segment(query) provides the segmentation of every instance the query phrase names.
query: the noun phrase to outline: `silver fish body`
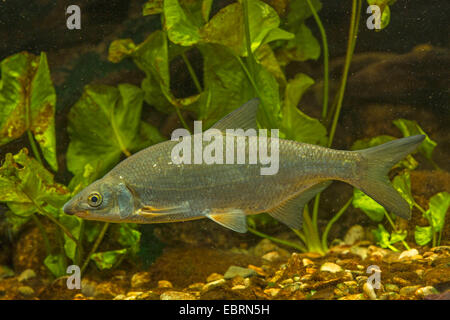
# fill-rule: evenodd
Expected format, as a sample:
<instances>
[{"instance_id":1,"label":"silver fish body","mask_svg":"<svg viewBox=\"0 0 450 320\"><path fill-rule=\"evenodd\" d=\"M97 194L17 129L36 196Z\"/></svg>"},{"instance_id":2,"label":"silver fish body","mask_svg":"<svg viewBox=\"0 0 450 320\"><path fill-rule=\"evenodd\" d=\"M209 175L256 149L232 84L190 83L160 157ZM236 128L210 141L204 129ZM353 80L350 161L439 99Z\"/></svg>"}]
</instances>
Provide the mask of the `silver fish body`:
<instances>
[{"instance_id":1,"label":"silver fish body","mask_svg":"<svg viewBox=\"0 0 450 320\"><path fill-rule=\"evenodd\" d=\"M167 141L147 148L124 160L103 177L84 189L64 206L64 212L88 219L115 222L155 223L193 220L206 217L226 227L239 232L247 231L245 215L267 212L275 218L296 229L301 227L302 208L315 195L324 189L334 180L340 180L357 187L381 204L388 210L408 219L410 215L410 207L390 184L387 174L392 166L416 148L423 141L424 136L414 136L393 141L376 147L358 151L342 151L276 138L267 138L267 146L274 142L278 142L278 172L272 175L261 175L261 168L268 166L259 162L252 164L248 161L242 164L235 164L173 163L172 151L179 141ZM214 125L225 134L225 130L235 122L244 127L254 127L258 101L252 100ZM250 151L259 140L245 138L245 159L249 159ZM228 145L224 142L224 155ZM192 144L195 140L195 136L191 136ZM207 146L208 142L203 142L203 148ZM235 156L239 153L236 147Z\"/></svg>"}]
</instances>

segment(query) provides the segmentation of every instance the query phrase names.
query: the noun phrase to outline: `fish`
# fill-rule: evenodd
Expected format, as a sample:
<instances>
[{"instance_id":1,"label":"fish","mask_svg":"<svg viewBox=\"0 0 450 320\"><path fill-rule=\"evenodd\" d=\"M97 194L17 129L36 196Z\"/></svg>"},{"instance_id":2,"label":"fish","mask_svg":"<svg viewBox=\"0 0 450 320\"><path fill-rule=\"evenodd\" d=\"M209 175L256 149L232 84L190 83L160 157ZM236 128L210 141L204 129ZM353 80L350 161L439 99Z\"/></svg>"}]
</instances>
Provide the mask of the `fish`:
<instances>
[{"instance_id":1,"label":"fish","mask_svg":"<svg viewBox=\"0 0 450 320\"><path fill-rule=\"evenodd\" d=\"M301 229L303 208L314 196L325 189L335 180L342 181L359 189L380 204L388 211L406 219L411 217L411 207L392 186L387 174L393 166L417 148L424 139L425 135L415 135L391 141L371 148L355 151L337 150L271 136L266 141L278 142L278 171L271 175L261 175L262 163L209 164L203 163L173 163L172 150L180 141L168 140L146 148L123 160L105 175L82 190L64 205L63 210L67 215L75 215L83 219L119 223L161 223L185 221L208 218L228 229L242 233L247 231L246 216L265 212L293 229ZM258 109L259 101L256 97L226 116L212 127L225 135L228 129L246 129L257 128L256 116ZM248 139L245 146L247 157L253 140Z\"/></svg>"}]
</instances>

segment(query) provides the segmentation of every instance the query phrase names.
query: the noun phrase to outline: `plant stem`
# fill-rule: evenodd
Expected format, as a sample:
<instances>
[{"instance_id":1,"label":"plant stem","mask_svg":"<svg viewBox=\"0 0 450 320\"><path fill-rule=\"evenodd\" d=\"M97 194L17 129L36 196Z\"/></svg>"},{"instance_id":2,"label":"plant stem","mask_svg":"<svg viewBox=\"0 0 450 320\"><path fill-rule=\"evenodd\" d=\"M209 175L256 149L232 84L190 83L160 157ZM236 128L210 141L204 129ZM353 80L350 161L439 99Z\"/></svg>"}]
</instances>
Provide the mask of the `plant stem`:
<instances>
[{"instance_id":1,"label":"plant stem","mask_svg":"<svg viewBox=\"0 0 450 320\"><path fill-rule=\"evenodd\" d=\"M195 85L198 92L201 93L202 91L202 89L200 83L192 66L185 53L183 52L181 55L183 60L186 65L188 69L188 71Z\"/></svg>"},{"instance_id":2,"label":"plant stem","mask_svg":"<svg viewBox=\"0 0 450 320\"><path fill-rule=\"evenodd\" d=\"M344 205L333 217L328 223L323 233L322 238L322 248L326 251L328 251L328 246L327 242L328 234L331 229L332 225L338 220L347 209L352 202L353 198L352 196Z\"/></svg>"},{"instance_id":3,"label":"plant stem","mask_svg":"<svg viewBox=\"0 0 450 320\"><path fill-rule=\"evenodd\" d=\"M27 134L30 145L33 152L33 154L37 160L42 166L43 164L43 162L38 149L31 132L28 128L27 130Z\"/></svg>"},{"instance_id":4,"label":"plant stem","mask_svg":"<svg viewBox=\"0 0 450 320\"><path fill-rule=\"evenodd\" d=\"M255 74L256 63L255 58L252 52L251 43L251 38L249 22L249 15L248 0L243 0L242 3L244 20L245 38L247 53L249 64L250 73L253 75Z\"/></svg>"},{"instance_id":5,"label":"plant stem","mask_svg":"<svg viewBox=\"0 0 450 320\"><path fill-rule=\"evenodd\" d=\"M395 225L393 221L389 215L389 214L385 212L385 215L388 221L392 227L394 231L394 232L398 232L398 230ZM407 250L410 250L410 248L407 243L403 240L401 240L402 243Z\"/></svg>"},{"instance_id":6,"label":"plant stem","mask_svg":"<svg viewBox=\"0 0 450 320\"><path fill-rule=\"evenodd\" d=\"M91 249L86 258L84 264L83 264L80 272L81 272L82 275L84 271L88 265L90 260L91 255L94 254L101 242L110 224L111 223L104 223L104 224L100 232L100 233Z\"/></svg>"},{"instance_id":7,"label":"plant stem","mask_svg":"<svg viewBox=\"0 0 450 320\"><path fill-rule=\"evenodd\" d=\"M292 247L302 252L307 252L306 248L303 245L294 243L289 241L276 238L260 232L252 228L248 227L248 231L249 231L254 234L263 238L265 238L277 243L291 247Z\"/></svg>"},{"instance_id":8,"label":"plant stem","mask_svg":"<svg viewBox=\"0 0 450 320\"><path fill-rule=\"evenodd\" d=\"M321 35L323 48L323 53L324 73L323 96L322 119L326 119L328 110L329 88L329 55L327 38L326 33L320 18L310 0L306 0L309 7L312 13Z\"/></svg>"},{"instance_id":9,"label":"plant stem","mask_svg":"<svg viewBox=\"0 0 450 320\"><path fill-rule=\"evenodd\" d=\"M341 83L338 93L338 98L335 112L330 132L328 143L328 147L331 147L336 129L337 124L342 106L343 99L350 65L354 50L356 41L360 11L361 4L361 0L353 0L352 5L352 9L351 22L349 32L349 36L345 61Z\"/></svg>"}]
</instances>

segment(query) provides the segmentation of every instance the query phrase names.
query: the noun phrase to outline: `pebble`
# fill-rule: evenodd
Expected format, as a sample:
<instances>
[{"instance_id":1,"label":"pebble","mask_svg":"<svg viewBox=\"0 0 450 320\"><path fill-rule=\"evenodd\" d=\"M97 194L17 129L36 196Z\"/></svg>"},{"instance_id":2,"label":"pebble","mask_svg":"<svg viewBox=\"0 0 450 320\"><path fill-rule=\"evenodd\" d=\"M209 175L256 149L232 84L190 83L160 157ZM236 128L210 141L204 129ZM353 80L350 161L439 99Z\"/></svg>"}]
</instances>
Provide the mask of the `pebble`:
<instances>
[{"instance_id":1,"label":"pebble","mask_svg":"<svg viewBox=\"0 0 450 320\"><path fill-rule=\"evenodd\" d=\"M392 278L392 281L398 284L404 286L406 286L411 283L410 282L402 278L395 276Z\"/></svg>"},{"instance_id":2,"label":"pebble","mask_svg":"<svg viewBox=\"0 0 450 320\"><path fill-rule=\"evenodd\" d=\"M204 285L201 291L204 292L206 292L214 288L222 286L226 283L226 281L225 279L221 279L219 280L215 280L217 281L210 282Z\"/></svg>"},{"instance_id":3,"label":"pebble","mask_svg":"<svg viewBox=\"0 0 450 320\"><path fill-rule=\"evenodd\" d=\"M350 248L350 252L361 257L362 260L365 260L367 258L368 254L368 248L364 247L354 246Z\"/></svg>"},{"instance_id":4,"label":"pebble","mask_svg":"<svg viewBox=\"0 0 450 320\"><path fill-rule=\"evenodd\" d=\"M158 300L160 298L159 294L152 291L149 291L145 292L138 297L138 300Z\"/></svg>"},{"instance_id":5,"label":"pebble","mask_svg":"<svg viewBox=\"0 0 450 320\"><path fill-rule=\"evenodd\" d=\"M35 294L34 289L28 286L21 286L18 288L18 292L23 296L26 297L30 297L34 295Z\"/></svg>"},{"instance_id":6,"label":"pebble","mask_svg":"<svg viewBox=\"0 0 450 320\"><path fill-rule=\"evenodd\" d=\"M263 255L262 258L263 259L270 262L274 262L279 260L281 259L281 255L276 251L272 251Z\"/></svg>"},{"instance_id":7,"label":"pebble","mask_svg":"<svg viewBox=\"0 0 450 320\"><path fill-rule=\"evenodd\" d=\"M173 288L173 286L171 282L166 280L159 280L158 283L158 288Z\"/></svg>"},{"instance_id":8,"label":"pebble","mask_svg":"<svg viewBox=\"0 0 450 320\"><path fill-rule=\"evenodd\" d=\"M145 286L150 284L151 279L150 277L150 273L148 272L141 272L134 274L131 279L131 287L133 288L137 288Z\"/></svg>"},{"instance_id":9,"label":"pebble","mask_svg":"<svg viewBox=\"0 0 450 320\"><path fill-rule=\"evenodd\" d=\"M314 262L311 260L307 258L306 258L302 259L302 261L303 266L307 267L306 266L314 265Z\"/></svg>"},{"instance_id":10,"label":"pebble","mask_svg":"<svg viewBox=\"0 0 450 320\"><path fill-rule=\"evenodd\" d=\"M264 293L272 297L274 297L279 294L280 290L279 288L268 288L270 289L266 289L265 288Z\"/></svg>"},{"instance_id":11,"label":"pebble","mask_svg":"<svg viewBox=\"0 0 450 320\"><path fill-rule=\"evenodd\" d=\"M232 287L231 290L242 290L247 288L246 286L242 285L236 285Z\"/></svg>"},{"instance_id":12,"label":"pebble","mask_svg":"<svg viewBox=\"0 0 450 320\"><path fill-rule=\"evenodd\" d=\"M385 285L385 290L389 292L399 292L399 290L400 290L398 286L394 284L389 283Z\"/></svg>"},{"instance_id":13,"label":"pebble","mask_svg":"<svg viewBox=\"0 0 450 320\"><path fill-rule=\"evenodd\" d=\"M366 282L365 284L364 282L363 289L364 293L372 300L376 300L377 298L377 296L373 287L370 283Z\"/></svg>"},{"instance_id":14,"label":"pebble","mask_svg":"<svg viewBox=\"0 0 450 320\"><path fill-rule=\"evenodd\" d=\"M116 283L110 282L102 282L97 285L94 290L94 296L97 298L107 299L111 299L116 296L123 293L123 289L118 285ZM83 291L83 283L82 286L82 293L87 296Z\"/></svg>"},{"instance_id":15,"label":"pebble","mask_svg":"<svg viewBox=\"0 0 450 320\"><path fill-rule=\"evenodd\" d=\"M329 262L326 262L320 267L320 271L325 272L335 273L343 271L342 267L334 263Z\"/></svg>"},{"instance_id":16,"label":"pebble","mask_svg":"<svg viewBox=\"0 0 450 320\"><path fill-rule=\"evenodd\" d=\"M399 298L399 294L395 292L385 292L387 293L382 293L380 296L380 300L398 300Z\"/></svg>"},{"instance_id":17,"label":"pebble","mask_svg":"<svg viewBox=\"0 0 450 320\"><path fill-rule=\"evenodd\" d=\"M116 296L112 299L115 300L125 300L126 298L126 296L122 294L120 294Z\"/></svg>"},{"instance_id":18,"label":"pebble","mask_svg":"<svg viewBox=\"0 0 450 320\"><path fill-rule=\"evenodd\" d=\"M248 265L248 269L251 269L255 271L258 275L262 276L266 276L268 274L263 270L265 269L252 265Z\"/></svg>"},{"instance_id":19,"label":"pebble","mask_svg":"<svg viewBox=\"0 0 450 320\"><path fill-rule=\"evenodd\" d=\"M194 296L191 294L183 292L173 291L167 291L163 293L162 293L160 297L161 300L195 300L195 296Z\"/></svg>"},{"instance_id":20,"label":"pebble","mask_svg":"<svg viewBox=\"0 0 450 320\"><path fill-rule=\"evenodd\" d=\"M425 297L431 294L435 294L440 293L432 286L425 286L427 287L422 287L416 290L415 293L417 295L421 297Z\"/></svg>"},{"instance_id":21,"label":"pebble","mask_svg":"<svg viewBox=\"0 0 450 320\"><path fill-rule=\"evenodd\" d=\"M84 296L89 297L94 297L96 294L96 288L97 284L96 282L85 279L84 278L81 282L81 292Z\"/></svg>"},{"instance_id":22,"label":"pebble","mask_svg":"<svg viewBox=\"0 0 450 320\"><path fill-rule=\"evenodd\" d=\"M337 300L365 300L365 298L363 294L351 294L353 295L348 295L340 298Z\"/></svg>"},{"instance_id":23,"label":"pebble","mask_svg":"<svg viewBox=\"0 0 450 320\"><path fill-rule=\"evenodd\" d=\"M18 280L20 282L22 282L36 277L36 274L34 270L30 269L26 269L19 275Z\"/></svg>"},{"instance_id":24,"label":"pebble","mask_svg":"<svg viewBox=\"0 0 450 320\"><path fill-rule=\"evenodd\" d=\"M205 284L203 283L195 283L190 285L189 284L188 289L195 291L201 291L201 290Z\"/></svg>"},{"instance_id":25,"label":"pebble","mask_svg":"<svg viewBox=\"0 0 450 320\"><path fill-rule=\"evenodd\" d=\"M15 275L13 270L8 267L4 265L0 265L0 279L11 277L13 277Z\"/></svg>"},{"instance_id":26,"label":"pebble","mask_svg":"<svg viewBox=\"0 0 450 320\"><path fill-rule=\"evenodd\" d=\"M419 284L414 286L408 286L404 287L399 290L399 294L403 296L409 296L416 292L416 290L420 288Z\"/></svg>"},{"instance_id":27,"label":"pebble","mask_svg":"<svg viewBox=\"0 0 450 320\"><path fill-rule=\"evenodd\" d=\"M211 274L207 277L206 282L211 282L219 280L224 278L224 276L220 274L216 273L213 273Z\"/></svg>"},{"instance_id":28,"label":"pebble","mask_svg":"<svg viewBox=\"0 0 450 320\"><path fill-rule=\"evenodd\" d=\"M353 225L347 232L344 237L344 243L348 245L352 245L357 242L363 240L365 236L365 232L363 227L360 225Z\"/></svg>"},{"instance_id":29,"label":"pebble","mask_svg":"<svg viewBox=\"0 0 450 320\"><path fill-rule=\"evenodd\" d=\"M419 256L419 253L417 249L410 249L412 250L407 250L402 252L398 258L399 260L406 259L411 259L411 258ZM421 255L420 258L422 258Z\"/></svg>"},{"instance_id":30,"label":"pebble","mask_svg":"<svg viewBox=\"0 0 450 320\"><path fill-rule=\"evenodd\" d=\"M246 278L254 276L257 274L255 270L252 269L235 266L230 266L224 275L223 278L227 279L231 279L237 276L241 276L242 278Z\"/></svg>"},{"instance_id":31,"label":"pebble","mask_svg":"<svg viewBox=\"0 0 450 320\"><path fill-rule=\"evenodd\" d=\"M276 245L268 239L262 239L256 246L251 249L255 255L261 257L267 253L273 251L275 251L279 249L277 245Z\"/></svg>"}]
</instances>

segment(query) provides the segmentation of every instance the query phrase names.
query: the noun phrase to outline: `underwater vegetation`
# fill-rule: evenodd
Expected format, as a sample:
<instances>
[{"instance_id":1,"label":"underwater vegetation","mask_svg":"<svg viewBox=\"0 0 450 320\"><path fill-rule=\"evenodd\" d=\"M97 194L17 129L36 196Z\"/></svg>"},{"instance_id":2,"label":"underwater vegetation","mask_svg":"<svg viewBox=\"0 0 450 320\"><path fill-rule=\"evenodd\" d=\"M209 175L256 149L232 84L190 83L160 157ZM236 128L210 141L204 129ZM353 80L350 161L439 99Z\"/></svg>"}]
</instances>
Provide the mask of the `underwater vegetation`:
<instances>
[{"instance_id":1,"label":"underwater vegetation","mask_svg":"<svg viewBox=\"0 0 450 320\"><path fill-rule=\"evenodd\" d=\"M116 86L94 83L86 85L80 98L70 107L64 128L70 138L66 151L58 147L59 134L56 129L56 107L58 98L45 52L38 55L22 51L3 59L0 64L0 148L25 136L27 145L16 154L0 152L0 202L8 209L0 212L5 218L8 234L13 238L28 224L35 224L41 233L46 254L44 265L55 278L65 276L68 265L79 265L83 274L87 269L112 270L126 260L134 261L144 253L151 263L161 251L147 248L161 246L154 237L145 235L137 224L111 224L85 220L63 213L62 206L84 188L103 176L122 160L143 149L168 139L158 128L143 119L144 108L151 108L162 114L175 115L183 127L192 131L191 119L202 120L206 129L252 98L259 97L258 124L260 128L280 128L280 138L328 147L334 147L351 65L366 4L379 6L381 10L381 24L379 32L388 27L394 0L349 0L348 32L341 36L347 40L346 51L336 93L331 95L329 54L327 34L320 17L320 11L325 2L317 0L264 1L260 0L243 0L219 5L213 0L148 0L143 7L142 14L159 16L161 28L148 34L143 42L137 43L130 38L116 39L109 44L108 60L115 65L130 60L145 76L139 86L123 83ZM268 215L247 216L248 232L304 253L312 252L324 256L330 249L329 232L351 206L360 210L378 227L373 230L374 241L381 247L394 251L411 250L406 240L409 231L399 218L355 187L353 193L321 229L319 211L322 205L320 192L299 214L303 217L303 229L291 229L299 239L295 242L277 237L262 231L268 225L277 225L276 221ZM376 146L399 138L422 134L425 138L415 154L409 155L394 166L389 175L393 186L413 209L419 210L428 225L414 225L415 245L436 247L443 243L446 217L450 203L450 193L438 192L419 204L411 190L411 174L422 161L441 171L432 154L437 146L417 121L399 118L392 122L398 130L398 137L389 135L371 136L353 142L351 150L358 150ZM311 117L303 108L303 96L318 80L305 73L288 74L289 63L316 60L323 68L320 117ZM173 77L170 64L179 59L186 69L195 90L191 95L179 97L174 88L179 79ZM109 233L107 250L98 251L106 233ZM202 69L194 68L193 58L201 60ZM70 175L70 182L66 184L58 177ZM309 26L317 27L319 38L314 35ZM47 224L54 224L53 233L48 232ZM61 162L68 171L62 173Z\"/></svg>"}]
</instances>

